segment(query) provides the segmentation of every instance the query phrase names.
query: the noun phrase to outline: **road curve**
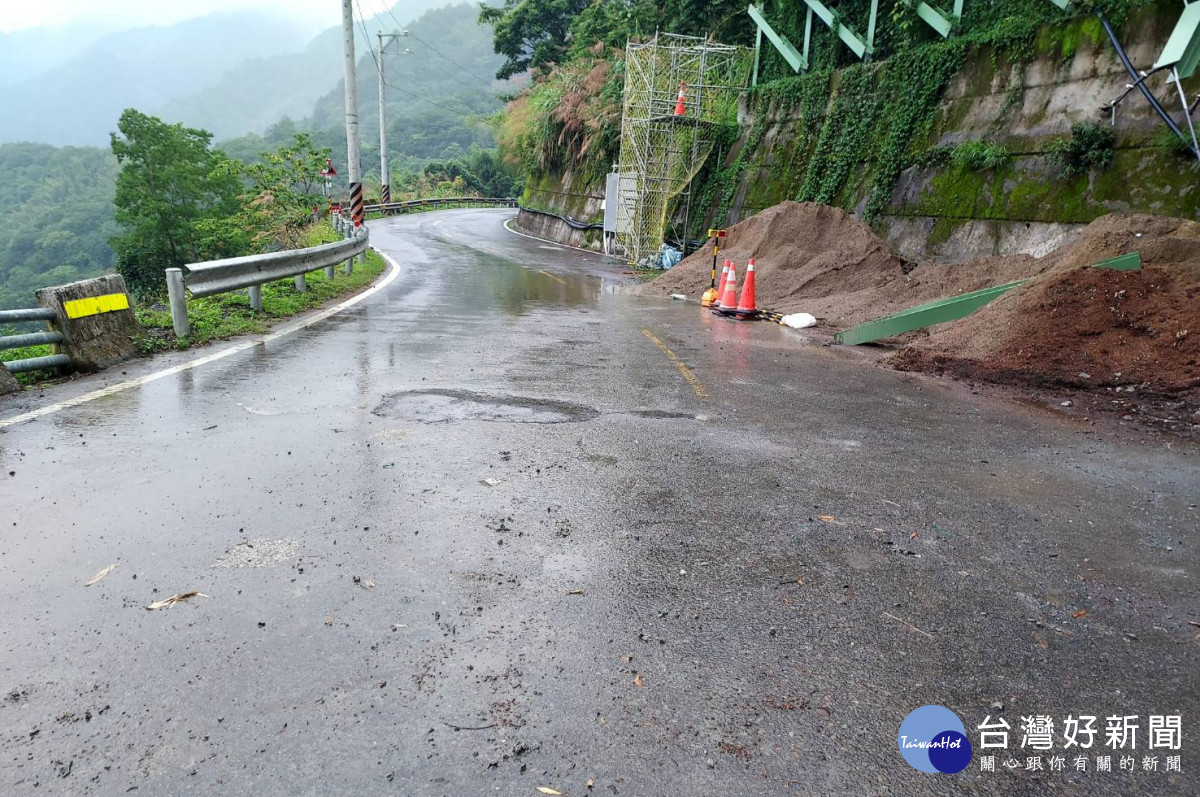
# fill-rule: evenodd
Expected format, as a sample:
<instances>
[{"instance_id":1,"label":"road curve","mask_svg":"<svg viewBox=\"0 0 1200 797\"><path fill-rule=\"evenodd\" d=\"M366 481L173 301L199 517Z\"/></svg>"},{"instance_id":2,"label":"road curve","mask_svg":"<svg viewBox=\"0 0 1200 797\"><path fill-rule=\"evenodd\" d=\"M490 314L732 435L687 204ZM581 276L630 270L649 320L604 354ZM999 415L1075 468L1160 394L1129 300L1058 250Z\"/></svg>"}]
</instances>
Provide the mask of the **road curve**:
<instances>
[{"instance_id":1,"label":"road curve","mask_svg":"<svg viewBox=\"0 0 1200 797\"><path fill-rule=\"evenodd\" d=\"M776 325L725 322L690 305L631 296L612 261L515 236L501 226L512 211L470 209L373 221L372 243L400 264L396 281L344 312L230 356L0 431L0 794L501 795L693 795L1198 794L1197 561L1199 462L1193 453L1102 439L1071 423L841 358ZM900 721L922 704L941 704L961 716L973 745L986 715L1012 726L1009 753L1023 764L1021 716L1140 715L1140 766L1149 714L1183 716L1182 772L1007 770L980 772L980 753L960 776L926 775L907 766L896 747ZM197 355L181 353L0 405L1 419ZM190 590L201 594L157 611L147 605ZM92 587L83 584L113 562L119 565Z\"/></svg>"}]
</instances>

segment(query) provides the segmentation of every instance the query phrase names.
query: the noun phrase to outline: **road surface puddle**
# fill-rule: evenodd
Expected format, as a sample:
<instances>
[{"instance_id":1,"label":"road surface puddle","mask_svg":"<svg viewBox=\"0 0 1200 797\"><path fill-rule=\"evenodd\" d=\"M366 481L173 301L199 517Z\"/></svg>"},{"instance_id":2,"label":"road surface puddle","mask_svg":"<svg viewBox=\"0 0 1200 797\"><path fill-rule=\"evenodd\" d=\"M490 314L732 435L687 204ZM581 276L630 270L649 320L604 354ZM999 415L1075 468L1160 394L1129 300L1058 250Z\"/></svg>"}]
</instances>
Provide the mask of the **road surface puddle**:
<instances>
[{"instance_id":1,"label":"road surface puddle","mask_svg":"<svg viewBox=\"0 0 1200 797\"><path fill-rule=\"evenodd\" d=\"M373 412L375 416L392 419L415 421L428 424L470 420L499 422L555 424L588 421L601 414L593 408L569 402L515 396L482 394L470 391L428 389L398 392L385 396Z\"/></svg>"}]
</instances>

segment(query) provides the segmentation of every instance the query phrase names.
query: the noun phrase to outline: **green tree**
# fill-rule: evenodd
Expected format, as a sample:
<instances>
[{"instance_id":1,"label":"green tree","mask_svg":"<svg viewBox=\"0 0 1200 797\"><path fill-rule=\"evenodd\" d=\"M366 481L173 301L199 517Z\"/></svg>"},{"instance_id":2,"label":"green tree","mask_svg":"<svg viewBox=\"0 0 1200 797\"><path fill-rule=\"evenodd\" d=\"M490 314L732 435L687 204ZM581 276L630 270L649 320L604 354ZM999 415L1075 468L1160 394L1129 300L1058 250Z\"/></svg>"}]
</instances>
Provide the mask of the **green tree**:
<instances>
[{"instance_id":1,"label":"green tree","mask_svg":"<svg viewBox=\"0 0 1200 797\"><path fill-rule=\"evenodd\" d=\"M590 4L589 0L505 0L502 6L481 5L479 23L493 25L494 50L507 58L496 74L498 79L506 79L530 69L541 70L561 61L570 46L570 30L573 19Z\"/></svg>"},{"instance_id":2,"label":"green tree","mask_svg":"<svg viewBox=\"0 0 1200 797\"><path fill-rule=\"evenodd\" d=\"M121 166L115 193L116 220L124 229L111 240L117 256L117 267L135 291L147 292L161 289L163 269L214 258L243 254L246 241L241 237L214 235L203 227L239 213L241 186L236 169L231 169L225 155L211 147L211 133L171 124L129 108L119 117L118 132L111 134L111 148Z\"/></svg>"},{"instance_id":3,"label":"green tree","mask_svg":"<svg viewBox=\"0 0 1200 797\"><path fill-rule=\"evenodd\" d=\"M0 309L31 305L35 289L96 276L112 266L115 257L107 239L117 231L112 206L113 186L118 169L115 158L104 148L57 148L41 144L17 143L0 145L0 206L6 209L6 223L0 226Z\"/></svg>"},{"instance_id":4,"label":"green tree","mask_svg":"<svg viewBox=\"0 0 1200 797\"><path fill-rule=\"evenodd\" d=\"M297 243L302 229L311 221L313 208L324 204L319 174L331 152L330 147L316 147L308 133L293 133L292 140L272 152L263 152L257 162L237 166L236 171L248 185L243 198L244 210L238 217L245 229L254 231L253 240L259 247L263 244L290 245Z\"/></svg>"}]
</instances>

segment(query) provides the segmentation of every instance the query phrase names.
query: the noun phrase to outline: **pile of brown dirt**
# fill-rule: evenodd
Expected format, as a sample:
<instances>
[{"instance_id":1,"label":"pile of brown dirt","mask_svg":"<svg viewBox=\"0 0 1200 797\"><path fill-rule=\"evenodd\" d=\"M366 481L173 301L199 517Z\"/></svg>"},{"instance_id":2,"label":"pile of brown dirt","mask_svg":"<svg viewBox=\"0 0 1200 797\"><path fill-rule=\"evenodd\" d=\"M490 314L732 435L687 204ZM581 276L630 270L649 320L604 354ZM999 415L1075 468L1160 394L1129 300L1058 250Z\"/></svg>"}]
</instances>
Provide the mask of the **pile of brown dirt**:
<instances>
[{"instance_id":1,"label":"pile of brown dirt","mask_svg":"<svg viewBox=\"0 0 1200 797\"><path fill-rule=\"evenodd\" d=\"M731 227L720 256L736 261L740 286L748 258L756 258L756 290L758 307L781 313L807 312L817 317L823 327L844 328L929 301L1008 282L1039 273L1050 265L1025 255L987 258L960 265L914 263L897 254L867 226L839 208L811 203L783 202ZM709 287L712 259L712 242L639 290L654 295L681 293L697 299Z\"/></svg>"},{"instance_id":2,"label":"pile of brown dirt","mask_svg":"<svg viewBox=\"0 0 1200 797\"><path fill-rule=\"evenodd\" d=\"M924 370L998 382L1058 387L1093 388L1129 386L1166 396L1200 387L1200 223L1163 217L1109 215L1086 227L1077 241L1041 259L1050 267L1045 272L963 320L938 327L891 358L893 366L908 370ZM1096 261L1132 251L1141 251L1144 267L1136 272L1091 268Z\"/></svg>"},{"instance_id":3,"label":"pile of brown dirt","mask_svg":"<svg viewBox=\"0 0 1200 797\"><path fill-rule=\"evenodd\" d=\"M865 225L840 209L809 203L784 202L730 228L723 254L738 262L740 283L748 258L756 258L758 307L784 313L804 311L815 315L822 327L844 328L926 302L1021 279L1030 280L967 318L905 336L906 347L888 360L892 366L1021 385L1089 389L1131 387L1164 396L1200 389L1200 223L1177 218L1110 214L1091 222L1071 243L1040 258L1022 255L983 258L959 264L913 263L894 252ZM696 299L709 285L712 250L710 244L639 290L651 294L684 293ZM1143 269L1126 272L1091 268L1096 262L1134 251L1142 253Z\"/></svg>"},{"instance_id":4,"label":"pile of brown dirt","mask_svg":"<svg viewBox=\"0 0 1200 797\"><path fill-rule=\"evenodd\" d=\"M758 306L779 312L806 311L833 323L844 322L839 307L849 293L873 292L904 276L914 265L894 252L864 224L840 209L812 203L783 202L731 227L721 255L737 262L740 286L748 258L756 258L756 290ZM712 242L639 290L649 294L683 293L697 298L710 286Z\"/></svg>"}]
</instances>

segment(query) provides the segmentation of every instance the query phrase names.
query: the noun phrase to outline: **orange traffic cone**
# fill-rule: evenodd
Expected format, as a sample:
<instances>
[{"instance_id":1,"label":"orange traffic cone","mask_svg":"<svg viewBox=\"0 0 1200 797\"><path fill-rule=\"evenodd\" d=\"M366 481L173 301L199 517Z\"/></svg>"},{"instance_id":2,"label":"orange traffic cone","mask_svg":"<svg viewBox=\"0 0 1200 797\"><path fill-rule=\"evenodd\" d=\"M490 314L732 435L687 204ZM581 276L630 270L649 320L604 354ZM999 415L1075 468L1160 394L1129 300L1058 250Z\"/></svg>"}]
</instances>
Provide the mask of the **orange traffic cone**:
<instances>
[{"instance_id":1,"label":"orange traffic cone","mask_svg":"<svg viewBox=\"0 0 1200 797\"><path fill-rule=\"evenodd\" d=\"M729 268L728 275L722 293L721 299L715 311L724 315L730 315L736 312L737 308L737 286L736 267L735 263L731 262Z\"/></svg>"},{"instance_id":2,"label":"orange traffic cone","mask_svg":"<svg viewBox=\"0 0 1200 797\"><path fill-rule=\"evenodd\" d=\"M686 116L686 83L682 81L678 96L674 114L676 116Z\"/></svg>"},{"instance_id":3,"label":"orange traffic cone","mask_svg":"<svg viewBox=\"0 0 1200 797\"><path fill-rule=\"evenodd\" d=\"M755 262L752 257L747 265L745 281L735 313L738 318L745 319L750 319L757 316L755 289Z\"/></svg>"}]
</instances>

